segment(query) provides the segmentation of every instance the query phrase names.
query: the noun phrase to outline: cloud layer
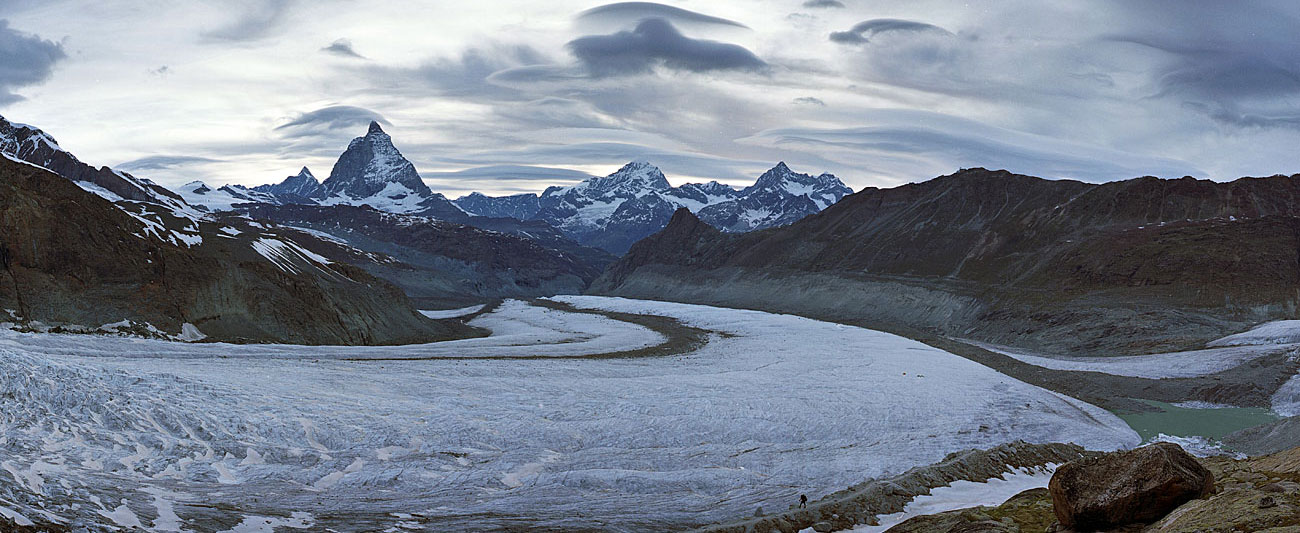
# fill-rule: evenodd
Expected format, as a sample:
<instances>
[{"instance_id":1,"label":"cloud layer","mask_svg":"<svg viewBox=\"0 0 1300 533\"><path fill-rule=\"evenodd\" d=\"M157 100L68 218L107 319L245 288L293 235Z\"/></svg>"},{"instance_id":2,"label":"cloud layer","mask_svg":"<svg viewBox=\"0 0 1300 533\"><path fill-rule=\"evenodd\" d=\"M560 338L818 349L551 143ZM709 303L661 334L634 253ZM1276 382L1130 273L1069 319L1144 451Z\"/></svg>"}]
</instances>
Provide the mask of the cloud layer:
<instances>
[{"instance_id":1,"label":"cloud layer","mask_svg":"<svg viewBox=\"0 0 1300 533\"><path fill-rule=\"evenodd\" d=\"M855 24L849 31L842 31L832 32L829 37L831 41L843 44L865 44L877 35L894 32L932 32L947 35L952 35L946 30L934 25L915 21L885 18L865 21Z\"/></svg>"},{"instance_id":2,"label":"cloud layer","mask_svg":"<svg viewBox=\"0 0 1300 533\"><path fill-rule=\"evenodd\" d=\"M1294 155L1300 136L1300 4L1277 1L1246 2L1097 0L1084 6L1069 0L1012 0L969 7L940 0L879 1L811 0L617 2L496 0L448 9L441 3L236 0L221 5L124 0L103 5L72 0L0 3L0 111L9 119L40 125L90 164L125 162L141 174L175 186L200 176L211 183L255 184L282 179L302 166L329 168L350 139L364 133L369 120L379 120L434 188L451 194L531 192L611 171L632 158L650 158L673 180L717 179L742 185L780 159L812 172L831 171L856 188L922 180L966 166L1004 167L1015 172L1098 181L1148 174L1220 178L1300 172Z\"/></svg>"},{"instance_id":3,"label":"cloud layer","mask_svg":"<svg viewBox=\"0 0 1300 533\"><path fill-rule=\"evenodd\" d=\"M640 21L633 30L607 35L597 35L578 38L568 44L569 49L591 73L600 76L643 73L658 65L673 69L701 72L716 70L763 70L768 64L743 47L732 44L686 37L664 18L648 18Z\"/></svg>"},{"instance_id":4,"label":"cloud layer","mask_svg":"<svg viewBox=\"0 0 1300 533\"><path fill-rule=\"evenodd\" d=\"M592 21L611 22L619 24L625 23L630 21L634 22L650 18L658 18L681 24L689 25L694 24L729 26L748 29L746 25L736 21L704 14L672 6L650 2L621 2L591 8L584 11L577 16L578 21Z\"/></svg>"},{"instance_id":5,"label":"cloud layer","mask_svg":"<svg viewBox=\"0 0 1300 533\"><path fill-rule=\"evenodd\" d=\"M380 114L371 110L354 106L340 105L335 105L302 113L275 128L276 131L288 136L302 136L316 134L323 130L352 129L364 129L372 120L384 125L392 125L389 121Z\"/></svg>"},{"instance_id":6,"label":"cloud layer","mask_svg":"<svg viewBox=\"0 0 1300 533\"><path fill-rule=\"evenodd\" d=\"M49 79L56 64L68 57L62 45L35 35L24 33L11 28L8 20L0 19L0 105L11 103L24 98L12 91L18 88L39 84Z\"/></svg>"}]
</instances>

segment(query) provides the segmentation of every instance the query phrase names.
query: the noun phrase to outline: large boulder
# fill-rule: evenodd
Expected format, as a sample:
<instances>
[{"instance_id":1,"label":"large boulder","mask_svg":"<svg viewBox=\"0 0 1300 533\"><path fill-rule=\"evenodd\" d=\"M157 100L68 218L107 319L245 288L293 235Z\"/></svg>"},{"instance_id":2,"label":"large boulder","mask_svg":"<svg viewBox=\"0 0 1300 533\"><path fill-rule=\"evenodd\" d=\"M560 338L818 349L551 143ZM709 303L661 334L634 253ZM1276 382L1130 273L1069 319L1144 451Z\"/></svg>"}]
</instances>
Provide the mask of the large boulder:
<instances>
[{"instance_id":1,"label":"large boulder","mask_svg":"<svg viewBox=\"0 0 1300 533\"><path fill-rule=\"evenodd\" d=\"M1069 463L1058 468L1048 484L1054 511L1062 526L1081 531L1106 530L1130 524L1142 524L1154 522L1188 501L1210 495L1214 490L1214 475L1175 443L1157 443L1133 450L1108 454L1092 459Z\"/></svg>"}]
</instances>

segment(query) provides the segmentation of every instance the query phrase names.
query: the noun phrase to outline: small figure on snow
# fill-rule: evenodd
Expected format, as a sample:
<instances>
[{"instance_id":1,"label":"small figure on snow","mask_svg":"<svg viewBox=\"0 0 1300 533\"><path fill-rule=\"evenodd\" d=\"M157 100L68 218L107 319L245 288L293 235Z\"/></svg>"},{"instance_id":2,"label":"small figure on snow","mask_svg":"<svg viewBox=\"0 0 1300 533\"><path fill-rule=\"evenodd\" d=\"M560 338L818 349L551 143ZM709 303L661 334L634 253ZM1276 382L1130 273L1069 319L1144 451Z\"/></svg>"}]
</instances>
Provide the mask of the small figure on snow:
<instances>
[{"instance_id":1,"label":"small figure on snow","mask_svg":"<svg viewBox=\"0 0 1300 533\"><path fill-rule=\"evenodd\" d=\"M799 508L806 509L807 507L807 503L808 499L806 495L802 494L801 493L800 498Z\"/></svg>"}]
</instances>

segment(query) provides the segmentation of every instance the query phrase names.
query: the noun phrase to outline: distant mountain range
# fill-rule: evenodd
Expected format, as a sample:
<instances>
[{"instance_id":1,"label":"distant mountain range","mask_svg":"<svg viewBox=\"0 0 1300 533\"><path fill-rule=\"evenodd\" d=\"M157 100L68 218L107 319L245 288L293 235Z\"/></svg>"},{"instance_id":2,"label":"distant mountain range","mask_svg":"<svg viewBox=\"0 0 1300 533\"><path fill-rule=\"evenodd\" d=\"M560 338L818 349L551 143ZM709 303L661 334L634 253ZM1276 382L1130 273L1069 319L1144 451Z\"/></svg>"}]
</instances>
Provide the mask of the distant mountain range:
<instances>
[{"instance_id":1,"label":"distant mountain range","mask_svg":"<svg viewBox=\"0 0 1300 533\"><path fill-rule=\"evenodd\" d=\"M789 224L834 203L852 191L833 175L812 176L793 172L782 162L762 175L753 186L738 190L717 182L672 187L659 169L646 161L640 160L628 164L606 177L592 178L573 186L549 188L539 196L528 194L494 198L474 193L453 202L466 212L482 215L544 220L579 242L621 254L635 242L663 227L677 208L686 208L716 227L729 232L744 232Z\"/></svg>"},{"instance_id":2,"label":"distant mountain range","mask_svg":"<svg viewBox=\"0 0 1300 533\"><path fill-rule=\"evenodd\" d=\"M474 193L452 201L430 190L420 178L413 165L400 153L378 123L371 123L366 135L353 140L335 164L327 180L319 182L307 167L279 183L247 188L236 184L213 188L199 181L187 184L178 191L189 203L213 210L233 210L245 204L294 205L365 205L386 212L421 216L449 222L477 225L480 218L544 222L578 243L621 255L636 241L662 228L677 208L686 207L726 232L743 232L786 225L833 204L852 191L831 173L814 176L792 172L783 162L763 174L754 185L740 190L715 182L672 187L660 170L646 161L633 161L606 177L594 177L568 187L550 187L542 193L495 197Z\"/></svg>"}]
</instances>

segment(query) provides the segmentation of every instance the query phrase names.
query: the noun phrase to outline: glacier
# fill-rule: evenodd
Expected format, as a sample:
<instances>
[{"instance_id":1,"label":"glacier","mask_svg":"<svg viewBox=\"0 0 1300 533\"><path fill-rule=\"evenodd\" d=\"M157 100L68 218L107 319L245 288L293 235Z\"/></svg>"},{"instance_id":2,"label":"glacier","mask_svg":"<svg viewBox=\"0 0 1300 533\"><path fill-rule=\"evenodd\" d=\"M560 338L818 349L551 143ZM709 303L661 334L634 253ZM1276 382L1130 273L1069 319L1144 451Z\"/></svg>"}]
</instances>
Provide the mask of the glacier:
<instances>
[{"instance_id":1,"label":"glacier","mask_svg":"<svg viewBox=\"0 0 1300 533\"><path fill-rule=\"evenodd\" d=\"M615 298L566 296L553 299L581 310L665 316L710 332L707 344L672 356L601 359L601 353L663 343L663 334L610 316L510 300L469 322L492 332L488 337L424 345L355 348L276 345L193 344L120 337L0 332L0 512L28 520L106 530L130 524L148 531L239 531L284 528L487 530L517 529L634 531L676 529L750 515L755 507L783 509L803 494L815 499L852 484L938 461L950 452L1014 441L1078 443L1092 449L1110 450L1138 445L1138 436L1116 417L1099 408L1016 380L961 357L895 335L787 315Z\"/></svg>"}]
</instances>

